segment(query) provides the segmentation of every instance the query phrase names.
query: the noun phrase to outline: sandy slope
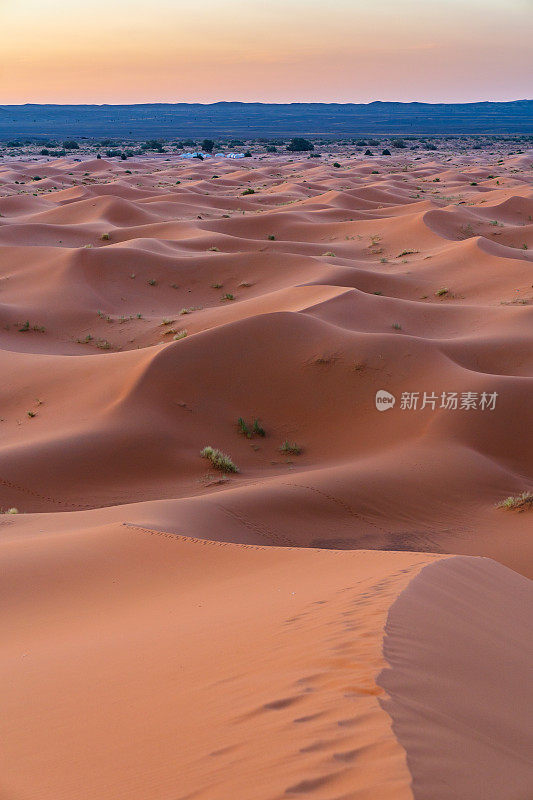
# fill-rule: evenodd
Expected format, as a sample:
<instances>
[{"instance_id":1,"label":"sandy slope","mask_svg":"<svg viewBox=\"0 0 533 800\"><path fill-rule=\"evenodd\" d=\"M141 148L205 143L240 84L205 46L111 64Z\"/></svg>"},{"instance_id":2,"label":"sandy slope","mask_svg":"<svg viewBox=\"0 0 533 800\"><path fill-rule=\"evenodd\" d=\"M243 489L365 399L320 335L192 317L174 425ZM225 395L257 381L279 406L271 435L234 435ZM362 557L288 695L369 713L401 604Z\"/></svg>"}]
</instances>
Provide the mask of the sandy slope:
<instances>
[{"instance_id":1,"label":"sandy slope","mask_svg":"<svg viewBox=\"0 0 533 800\"><path fill-rule=\"evenodd\" d=\"M116 524L19 538L11 527L2 545L6 594L2 685L9 687L2 713L2 796L13 798L199 798L312 796L329 797L358 791L357 797L411 798L404 752L392 736L389 716L380 709L376 676L382 666L381 639L388 608L399 590L429 557L418 554L399 555L391 561L387 554L267 548L209 543L167 535L150 534L150 530Z\"/></svg>"},{"instance_id":2,"label":"sandy slope","mask_svg":"<svg viewBox=\"0 0 533 800\"><path fill-rule=\"evenodd\" d=\"M415 799L498 800L503 797L524 800L532 795L533 769L531 708L533 703L531 610L533 603L533 588L530 581L490 560L459 557L435 562L418 574L395 602L389 614L384 653L390 665L379 677L379 683L391 696L381 702L392 718L394 730L406 750Z\"/></svg>"},{"instance_id":3,"label":"sandy slope","mask_svg":"<svg viewBox=\"0 0 533 800\"><path fill-rule=\"evenodd\" d=\"M495 502L532 486L533 155L499 161L472 153L444 162L402 154L391 159L324 161L272 158L241 163L144 160L0 164L0 505L22 513L0 517L6 628L2 642L3 760L0 796L9 800L79 798L156 800L301 797L374 799L481 800L491 769L499 770L498 800L528 800L533 789L527 759L509 753L509 741L532 742L520 713L512 730L505 709L519 703L528 632L518 626L511 645L504 632L531 610L527 579L481 558L448 560L446 553L491 557L530 579L533 574L531 515L496 510ZM401 409L403 392L498 394L495 410ZM241 471L224 478L198 454L208 444L228 452ZM452 696L470 698L468 728L455 706L443 720L437 689L444 678ZM242 436L237 418L259 419L267 436ZM396 395L396 406L378 413L374 395L382 388ZM475 684L481 671L492 712L482 715ZM508 681L482 665L507 658ZM302 453L283 455L280 444L295 441ZM440 669L444 651L465 656ZM453 624L466 613L478 626ZM461 758L449 746L461 740Z\"/></svg>"}]
</instances>

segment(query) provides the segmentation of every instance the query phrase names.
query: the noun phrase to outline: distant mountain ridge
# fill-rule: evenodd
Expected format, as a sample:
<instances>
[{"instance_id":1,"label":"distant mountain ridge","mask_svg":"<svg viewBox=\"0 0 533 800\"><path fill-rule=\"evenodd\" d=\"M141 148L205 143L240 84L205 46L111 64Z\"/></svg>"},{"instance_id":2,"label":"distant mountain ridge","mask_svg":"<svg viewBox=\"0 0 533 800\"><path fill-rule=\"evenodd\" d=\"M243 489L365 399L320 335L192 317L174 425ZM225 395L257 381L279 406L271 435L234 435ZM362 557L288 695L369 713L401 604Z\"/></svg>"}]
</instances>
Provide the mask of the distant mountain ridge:
<instances>
[{"instance_id":1,"label":"distant mountain ridge","mask_svg":"<svg viewBox=\"0 0 533 800\"><path fill-rule=\"evenodd\" d=\"M533 99L506 102L485 102L450 104L407 103L376 101L366 104L308 103L273 104L265 103L219 102L211 104L189 103L157 103L126 105L69 105L33 104L0 106L0 139L35 136L119 136L123 138L209 136L285 136L289 135L346 136L390 134L476 134L533 134Z\"/></svg>"}]
</instances>

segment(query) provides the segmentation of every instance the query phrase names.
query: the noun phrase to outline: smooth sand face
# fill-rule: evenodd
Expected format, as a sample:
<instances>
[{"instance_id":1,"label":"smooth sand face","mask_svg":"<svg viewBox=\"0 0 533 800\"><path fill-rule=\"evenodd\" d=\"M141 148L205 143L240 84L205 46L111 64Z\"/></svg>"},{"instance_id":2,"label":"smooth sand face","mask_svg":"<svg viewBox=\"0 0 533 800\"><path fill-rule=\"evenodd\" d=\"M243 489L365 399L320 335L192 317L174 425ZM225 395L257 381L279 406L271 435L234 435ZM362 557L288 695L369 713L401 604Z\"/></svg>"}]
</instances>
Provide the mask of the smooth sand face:
<instances>
[{"instance_id":1,"label":"smooth sand face","mask_svg":"<svg viewBox=\"0 0 533 800\"><path fill-rule=\"evenodd\" d=\"M435 562L418 574L395 602L389 614L384 652L390 666L377 679L391 697L382 701L394 722L394 730L406 750L415 799L498 800L502 798L528 798L533 786L533 773L531 709L533 705L531 611L533 604L532 582L490 560L458 557Z\"/></svg>"},{"instance_id":2,"label":"smooth sand face","mask_svg":"<svg viewBox=\"0 0 533 800\"><path fill-rule=\"evenodd\" d=\"M532 514L497 511L495 502L532 486L532 154L502 159L474 152L455 156L374 158L303 160L280 158L185 163L178 160L13 162L0 163L0 435L0 505L22 513L0 516L3 618L2 685L10 688L3 698L1 793L7 800L245 798L268 800L290 796L369 799L482 800L483 770L469 769L469 745L490 737L483 756L501 771L502 800L523 800L510 777L514 761L497 755L508 748L508 727L498 724L502 705L521 702L520 667L501 690L497 670L485 678L495 713L478 717L476 700L459 773L474 776L462 794L442 793L438 763L455 775L448 747L450 726L440 723L432 687L443 679L438 650L464 652L465 637L473 640L472 654L452 672L450 692L463 696L489 652L496 663L507 645L502 630L515 624L512 603L493 616L485 559L466 559L474 588L459 585L453 597L440 593L441 569L457 569L446 554L489 556L530 578L533 572ZM498 393L495 410L401 410L402 392L452 392ZM428 605L439 601L449 614L438 638L418 638ZM206 444L228 452L241 471L224 477L199 456ZM417 674L428 680L418 711L401 700ZM468 626L455 626L461 603L486 626L479 642ZM420 643L406 669L388 654L405 651L406 631ZM393 410L376 411L375 393L383 388L398 398ZM259 420L267 435L243 436L237 418ZM515 648L517 665L525 663L528 635L524 625ZM502 578L513 595L515 574L495 566ZM301 447L300 455L279 451L285 440ZM526 744L531 733L520 714L518 729ZM431 745L429 758L413 730ZM424 640L435 656L425 662ZM415 596L405 615L402 602Z\"/></svg>"}]
</instances>

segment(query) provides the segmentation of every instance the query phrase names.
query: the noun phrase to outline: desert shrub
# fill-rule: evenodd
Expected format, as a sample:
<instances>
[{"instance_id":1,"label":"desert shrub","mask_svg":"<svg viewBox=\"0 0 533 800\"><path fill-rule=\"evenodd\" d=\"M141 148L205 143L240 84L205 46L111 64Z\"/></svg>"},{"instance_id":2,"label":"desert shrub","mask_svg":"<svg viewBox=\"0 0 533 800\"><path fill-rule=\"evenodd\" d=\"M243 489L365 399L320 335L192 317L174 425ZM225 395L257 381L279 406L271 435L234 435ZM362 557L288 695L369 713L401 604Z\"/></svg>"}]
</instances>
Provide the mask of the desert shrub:
<instances>
[{"instance_id":1,"label":"desert shrub","mask_svg":"<svg viewBox=\"0 0 533 800\"><path fill-rule=\"evenodd\" d=\"M238 417L237 423L240 433L248 438L252 438L252 433L243 417Z\"/></svg>"},{"instance_id":2,"label":"desert shrub","mask_svg":"<svg viewBox=\"0 0 533 800\"><path fill-rule=\"evenodd\" d=\"M254 419L253 424L253 433L254 433L259 436L264 437L266 436L266 433L264 429L260 424L258 419Z\"/></svg>"},{"instance_id":3,"label":"desert shrub","mask_svg":"<svg viewBox=\"0 0 533 800\"><path fill-rule=\"evenodd\" d=\"M150 150L156 151L161 153L164 152L163 143L158 140L148 140L141 145L141 150L147 151Z\"/></svg>"},{"instance_id":4,"label":"desert shrub","mask_svg":"<svg viewBox=\"0 0 533 800\"><path fill-rule=\"evenodd\" d=\"M497 504L497 508L501 508L511 510L516 510L520 512L533 509L533 492L525 491L516 496L510 496Z\"/></svg>"},{"instance_id":5,"label":"desert shrub","mask_svg":"<svg viewBox=\"0 0 533 800\"><path fill-rule=\"evenodd\" d=\"M406 144L404 140L400 139L393 139L391 143L394 148L398 149L402 149L406 148Z\"/></svg>"},{"instance_id":6,"label":"desert shrub","mask_svg":"<svg viewBox=\"0 0 533 800\"><path fill-rule=\"evenodd\" d=\"M254 434L261 437L265 437L266 433L260 424L258 419L254 418L251 426L247 423L245 419L240 416L237 421L237 425L240 432L248 438L252 438Z\"/></svg>"},{"instance_id":7,"label":"desert shrub","mask_svg":"<svg viewBox=\"0 0 533 800\"><path fill-rule=\"evenodd\" d=\"M179 313L181 315L187 315L197 310L201 310L201 307L197 306L192 306L190 307L182 308Z\"/></svg>"},{"instance_id":8,"label":"desert shrub","mask_svg":"<svg viewBox=\"0 0 533 800\"><path fill-rule=\"evenodd\" d=\"M255 194L255 190L254 189L249 187L250 188L247 188L240 194L244 195L248 195Z\"/></svg>"},{"instance_id":9,"label":"desert shrub","mask_svg":"<svg viewBox=\"0 0 533 800\"><path fill-rule=\"evenodd\" d=\"M287 440L285 440L280 447L280 451L284 454L296 455L300 455L302 451L301 447L300 447L294 442L291 443Z\"/></svg>"},{"instance_id":10,"label":"desert shrub","mask_svg":"<svg viewBox=\"0 0 533 800\"><path fill-rule=\"evenodd\" d=\"M209 139L204 139L202 142L201 147L204 152L210 153L214 150L215 143L213 140Z\"/></svg>"},{"instance_id":11,"label":"desert shrub","mask_svg":"<svg viewBox=\"0 0 533 800\"><path fill-rule=\"evenodd\" d=\"M391 151L389 149L385 149L382 151L382 155L386 156L390 156L391 155Z\"/></svg>"},{"instance_id":12,"label":"desert shrub","mask_svg":"<svg viewBox=\"0 0 533 800\"><path fill-rule=\"evenodd\" d=\"M310 151L314 149L313 143L306 139L301 137L292 138L286 149L291 152L299 152Z\"/></svg>"},{"instance_id":13,"label":"desert shrub","mask_svg":"<svg viewBox=\"0 0 533 800\"><path fill-rule=\"evenodd\" d=\"M75 150L79 149L79 144L74 140L65 140L62 145L64 150Z\"/></svg>"},{"instance_id":14,"label":"desert shrub","mask_svg":"<svg viewBox=\"0 0 533 800\"><path fill-rule=\"evenodd\" d=\"M230 456L210 446L205 446L201 452L201 457L208 459L216 469L225 472L237 473L239 471L237 467L230 458Z\"/></svg>"}]
</instances>

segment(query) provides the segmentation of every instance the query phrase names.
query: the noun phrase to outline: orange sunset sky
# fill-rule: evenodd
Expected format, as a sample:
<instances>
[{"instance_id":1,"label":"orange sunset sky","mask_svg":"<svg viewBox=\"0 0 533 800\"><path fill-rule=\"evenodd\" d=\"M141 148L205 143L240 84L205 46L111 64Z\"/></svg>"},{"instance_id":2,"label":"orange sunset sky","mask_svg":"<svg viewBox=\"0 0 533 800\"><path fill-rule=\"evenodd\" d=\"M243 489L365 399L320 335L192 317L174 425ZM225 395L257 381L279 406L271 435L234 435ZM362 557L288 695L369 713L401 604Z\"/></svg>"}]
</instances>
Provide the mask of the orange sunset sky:
<instances>
[{"instance_id":1,"label":"orange sunset sky","mask_svg":"<svg viewBox=\"0 0 533 800\"><path fill-rule=\"evenodd\" d=\"M179 1L101 0L0 0L1 51L0 56L0 103L50 102L61 103L116 103L169 101L210 102L222 100L365 102L376 100L456 101L517 99L531 97L533 0L331 0L327 2L312 0L229 0Z\"/></svg>"}]
</instances>

